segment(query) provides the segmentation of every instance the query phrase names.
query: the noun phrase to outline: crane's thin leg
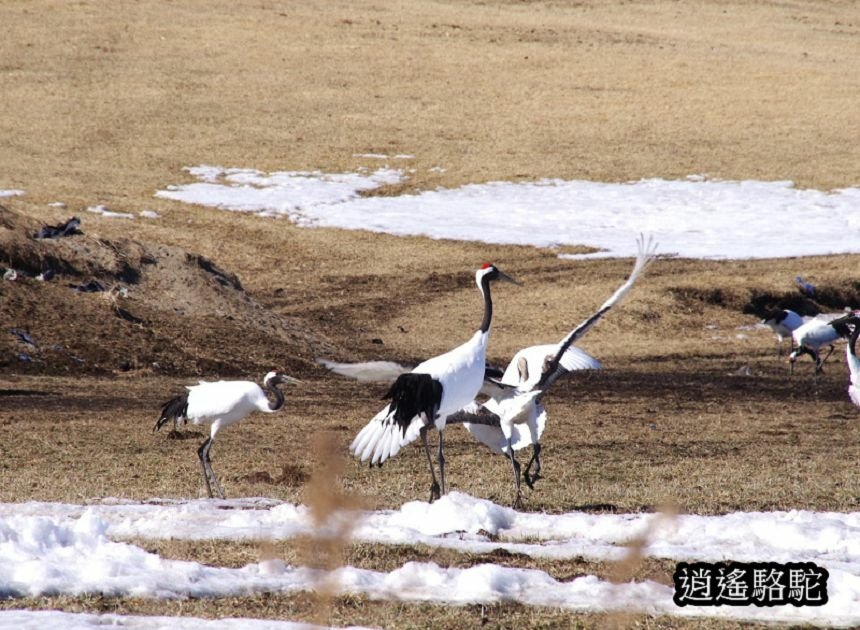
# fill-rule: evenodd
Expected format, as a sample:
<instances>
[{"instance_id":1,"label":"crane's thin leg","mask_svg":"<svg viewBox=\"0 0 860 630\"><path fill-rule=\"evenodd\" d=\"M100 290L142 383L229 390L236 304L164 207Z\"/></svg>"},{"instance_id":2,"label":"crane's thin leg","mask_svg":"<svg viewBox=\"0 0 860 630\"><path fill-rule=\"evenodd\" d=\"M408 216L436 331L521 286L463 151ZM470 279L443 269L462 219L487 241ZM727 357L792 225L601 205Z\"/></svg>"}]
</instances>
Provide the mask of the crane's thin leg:
<instances>
[{"instance_id":1,"label":"crane's thin leg","mask_svg":"<svg viewBox=\"0 0 860 630\"><path fill-rule=\"evenodd\" d=\"M811 354L815 362L815 367L814 374L816 378L823 372L823 362L819 353L817 351Z\"/></svg>"},{"instance_id":2,"label":"crane's thin leg","mask_svg":"<svg viewBox=\"0 0 860 630\"><path fill-rule=\"evenodd\" d=\"M823 359L821 359L817 366L816 372L823 372L823 366L826 361L833 352L835 347L831 344L828 352Z\"/></svg>"},{"instance_id":3,"label":"crane's thin leg","mask_svg":"<svg viewBox=\"0 0 860 630\"><path fill-rule=\"evenodd\" d=\"M203 468L203 473L209 497L213 499L212 485L214 484L215 488L220 499L224 499L225 495L211 465L210 452L212 441L211 437L204 442L198 450L198 454Z\"/></svg>"},{"instance_id":4,"label":"crane's thin leg","mask_svg":"<svg viewBox=\"0 0 860 630\"><path fill-rule=\"evenodd\" d=\"M225 495L218 479L213 470L211 464L211 460L208 464L212 481L215 487L217 494L220 499L225 499Z\"/></svg>"},{"instance_id":5,"label":"crane's thin leg","mask_svg":"<svg viewBox=\"0 0 860 630\"><path fill-rule=\"evenodd\" d=\"M440 497L440 487L437 481L427 439L428 426L426 425L420 429L419 434L426 453L431 475L432 482L430 492L430 497L429 502L431 503Z\"/></svg>"},{"instance_id":6,"label":"crane's thin leg","mask_svg":"<svg viewBox=\"0 0 860 630\"><path fill-rule=\"evenodd\" d=\"M514 456L514 450L512 446L512 441L509 437L508 442L508 453L512 466L514 476L515 488L516 492L512 507L519 510L522 506L522 497L520 477L521 466Z\"/></svg>"},{"instance_id":7,"label":"crane's thin leg","mask_svg":"<svg viewBox=\"0 0 860 630\"><path fill-rule=\"evenodd\" d=\"M441 489L441 494L443 495L447 493L445 478L445 460L443 452L443 432L441 429L437 431L439 435L438 440L438 463L440 471Z\"/></svg>"},{"instance_id":8,"label":"crane's thin leg","mask_svg":"<svg viewBox=\"0 0 860 630\"><path fill-rule=\"evenodd\" d=\"M540 472L541 470L540 453L542 448L539 442L535 442L533 445L533 454L525 469L524 476L527 485L532 489L534 488L533 483L541 478ZM534 475L530 475L532 464L535 464L535 470Z\"/></svg>"},{"instance_id":9,"label":"crane's thin leg","mask_svg":"<svg viewBox=\"0 0 860 630\"><path fill-rule=\"evenodd\" d=\"M209 498L213 498L213 495L210 483L206 461L208 458L208 449L211 443L211 438L207 438L201 445L198 450L198 455L201 464L203 477L207 490Z\"/></svg>"}]
</instances>

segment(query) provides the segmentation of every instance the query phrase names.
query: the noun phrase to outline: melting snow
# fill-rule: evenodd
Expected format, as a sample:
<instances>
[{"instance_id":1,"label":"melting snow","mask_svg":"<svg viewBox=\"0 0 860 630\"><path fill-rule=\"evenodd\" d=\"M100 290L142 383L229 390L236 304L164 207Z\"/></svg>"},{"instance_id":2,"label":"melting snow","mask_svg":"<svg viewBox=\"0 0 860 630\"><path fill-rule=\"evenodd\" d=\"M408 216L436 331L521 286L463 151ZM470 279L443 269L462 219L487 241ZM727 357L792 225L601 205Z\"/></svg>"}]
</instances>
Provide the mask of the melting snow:
<instances>
[{"instance_id":1,"label":"melting snow","mask_svg":"<svg viewBox=\"0 0 860 630\"><path fill-rule=\"evenodd\" d=\"M263 173L255 170L203 166L187 169L199 182L167 187L155 196L196 204L272 216L284 215L299 225L368 230L393 234L540 246L587 245L604 250L597 255L635 256L635 235L641 232L656 234L663 252L698 258L760 258L860 252L860 188L847 188L830 192L795 188L791 182L714 181L695 176L678 182L654 179L623 183L552 180L523 183L497 182L397 196L362 197L357 193L404 179L403 171L380 169L369 175L296 172ZM792 226L803 226L803 238L790 238Z\"/></svg>"},{"instance_id":2,"label":"melting snow","mask_svg":"<svg viewBox=\"0 0 860 630\"><path fill-rule=\"evenodd\" d=\"M462 570L413 561L389 573L346 567L333 574L340 592L362 594L372 598L457 604L509 601L581 611L618 611L846 626L860 623L860 513L820 513L807 511L736 513L718 516L631 514L621 515L524 513L455 492L432 504L411 501L399 509L358 513L354 539L387 544L423 544L485 554L497 548L543 558L621 559L628 553L625 545L647 534L646 556L675 560L812 562L829 569L828 604L822 607L758 607L680 608L672 602L672 587L651 581L612 584L591 575L561 583L542 571L503 567L489 562ZM221 597L263 592L286 593L313 589L326 574L273 560L234 569L163 559L123 540L173 537L191 539L284 539L313 531L307 508L266 499L219 501L155 501L139 503L114 500L86 506L49 503L0 504L0 596L96 593L145 597Z\"/></svg>"},{"instance_id":3,"label":"melting snow","mask_svg":"<svg viewBox=\"0 0 860 630\"><path fill-rule=\"evenodd\" d=\"M84 614L55 611L38 611L9 610L0 612L0 629L19 630L43 630L47 628L61 628L65 630L99 630L108 627L125 628L131 630L175 630L178 626L184 630L313 630L319 627L301 623L240 618L209 620L183 616L179 622L176 617L156 616L128 616L112 614Z\"/></svg>"}]
</instances>

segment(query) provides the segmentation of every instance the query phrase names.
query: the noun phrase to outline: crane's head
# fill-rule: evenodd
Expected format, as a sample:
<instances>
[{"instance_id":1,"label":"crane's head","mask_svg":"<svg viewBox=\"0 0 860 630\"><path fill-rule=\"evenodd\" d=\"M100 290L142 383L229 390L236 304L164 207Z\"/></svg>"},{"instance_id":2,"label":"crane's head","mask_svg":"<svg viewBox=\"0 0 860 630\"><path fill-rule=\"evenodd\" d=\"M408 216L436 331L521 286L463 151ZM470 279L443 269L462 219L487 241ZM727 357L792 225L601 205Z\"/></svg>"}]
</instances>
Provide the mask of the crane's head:
<instances>
[{"instance_id":1,"label":"crane's head","mask_svg":"<svg viewBox=\"0 0 860 630\"><path fill-rule=\"evenodd\" d=\"M762 323L769 326L774 326L782 322L788 315L788 311L784 309L769 309L763 312Z\"/></svg>"},{"instance_id":2,"label":"crane's head","mask_svg":"<svg viewBox=\"0 0 860 630\"><path fill-rule=\"evenodd\" d=\"M816 363L818 366L820 359L818 353L805 345L800 345L798 348L791 352L788 358L788 362L790 363L790 373L793 374L794 366L795 363L800 356L807 353Z\"/></svg>"},{"instance_id":3,"label":"crane's head","mask_svg":"<svg viewBox=\"0 0 860 630\"><path fill-rule=\"evenodd\" d=\"M295 383L300 383L301 381L277 370L272 370L266 374L263 380L264 385L272 384Z\"/></svg>"},{"instance_id":4,"label":"crane's head","mask_svg":"<svg viewBox=\"0 0 860 630\"><path fill-rule=\"evenodd\" d=\"M490 281L501 280L515 284L520 285L521 283L515 280L500 270L494 265L490 263L484 263L481 268L476 271L476 281L479 286L480 287L485 280L489 282Z\"/></svg>"},{"instance_id":5,"label":"crane's head","mask_svg":"<svg viewBox=\"0 0 860 630\"><path fill-rule=\"evenodd\" d=\"M829 322L832 327L838 331L841 335L846 336L851 333L847 326L856 326L860 321L860 310L854 310L846 313L845 315L833 320Z\"/></svg>"}]
</instances>

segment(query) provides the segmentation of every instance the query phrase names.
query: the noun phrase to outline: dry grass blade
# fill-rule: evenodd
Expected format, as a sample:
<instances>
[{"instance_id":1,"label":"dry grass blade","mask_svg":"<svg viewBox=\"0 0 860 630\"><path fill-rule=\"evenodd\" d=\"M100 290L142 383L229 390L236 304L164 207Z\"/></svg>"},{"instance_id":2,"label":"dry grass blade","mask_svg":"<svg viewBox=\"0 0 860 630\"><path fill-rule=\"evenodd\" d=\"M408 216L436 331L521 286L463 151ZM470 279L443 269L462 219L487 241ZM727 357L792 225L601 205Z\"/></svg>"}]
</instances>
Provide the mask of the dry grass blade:
<instances>
[{"instance_id":1,"label":"dry grass blade","mask_svg":"<svg viewBox=\"0 0 860 630\"><path fill-rule=\"evenodd\" d=\"M318 433L313 437L312 450L316 458L314 469L304 491L304 502L309 508L314 528L314 534L299 541L298 555L302 563L319 570L319 581L314 591L318 603L316 623L330 625L333 600L340 590L335 571L344 564L346 549L350 541L350 535L357 523L355 511L361 509L361 502L345 493L342 486L344 459L336 434L327 431Z\"/></svg>"}]
</instances>

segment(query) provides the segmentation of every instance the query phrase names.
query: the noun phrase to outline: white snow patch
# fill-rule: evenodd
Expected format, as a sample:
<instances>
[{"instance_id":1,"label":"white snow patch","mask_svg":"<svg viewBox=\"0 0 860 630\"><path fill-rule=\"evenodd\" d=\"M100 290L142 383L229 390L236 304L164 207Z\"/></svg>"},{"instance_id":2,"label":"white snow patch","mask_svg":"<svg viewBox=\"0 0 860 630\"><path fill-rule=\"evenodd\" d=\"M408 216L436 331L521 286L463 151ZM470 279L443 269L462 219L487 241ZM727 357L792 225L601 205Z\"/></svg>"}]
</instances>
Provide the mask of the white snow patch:
<instances>
[{"instance_id":1,"label":"white snow patch","mask_svg":"<svg viewBox=\"0 0 860 630\"><path fill-rule=\"evenodd\" d=\"M409 563L389 573L345 567L330 576L275 559L234 569L167 560L121 540L173 537L191 539L281 539L314 532L306 507L265 499L131 502L115 500L87 506L47 503L0 504L0 596L100 593L117 596L166 597L221 597L263 592L284 593L314 589L322 578L336 579L340 592L362 594L374 598L458 604L508 601L586 611L618 611L846 626L860 624L860 513L823 513L807 511L734 513L721 516L684 515L672 518L654 514L558 514L524 513L454 491L433 504L410 502L398 509L355 513L354 539L388 544L424 544L480 554L500 548L537 557L618 560L627 554L626 544L647 534L645 556L690 561L735 561L812 562L829 569L828 604L822 607L745 607L699 608L674 606L671 587L649 581L614 585L590 575L563 583L540 571L504 567L488 563L466 569L443 568L431 563Z\"/></svg>"},{"instance_id":2,"label":"white snow patch","mask_svg":"<svg viewBox=\"0 0 860 630\"><path fill-rule=\"evenodd\" d=\"M635 256L635 234L655 233L663 252L694 258L762 258L860 252L860 188L846 188L829 192L796 188L790 181L716 181L694 176L682 181L651 179L623 183L553 180L522 183L496 182L396 196L360 197L357 192L402 180L403 172L383 168L370 175L293 172L262 173L254 170L199 167L187 169L199 182L162 189L155 196L191 203L270 216L284 215L300 225L362 229L392 234L539 246L586 245L603 250L586 256ZM787 238L786 226L804 225L803 238Z\"/></svg>"},{"instance_id":3,"label":"white snow patch","mask_svg":"<svg viewBox=\"0 0 860 630\"><path fill-rule=\"evenodd\" d=\"M26 193L22 190L13 189L9 190L4 190L0 189L0 198L5 197L20 196Z\"/></svg>"},{"instance_id":4,"label":"white snow patch","mask_svg":"<svg viewBox=\"0 0 860 630\"><path fill-rule=\"evenodd\" d=\"M228 169L210 166L201 166L187 169L200 182L178 186L172 186L155 194L159 197L235 211L250 212L266 216L287 216L297 224L308 226L318 224L317 216L312 209L319 207L344 207L357 200L360 192L370 190L386 184L393 184L402 181L402 172L391 169L379 169L368 176L361 173L325 174L318 172L275 172L267 174L251 169Z\"/></svg>"},{"instance_id":5,"label":"white snow patch","mask_svg":"<svg viewBox=\"0 0 860 630\"><path fill-rule=\"evenodd\" d=\"M105 205L99 205L95 206L86 207L86 211L91 213L98 214L106 218L112 218L135 219L134 215L129 213L121 213L110 211Z\"/></svg>"},{"instance_id":6,"label":"white snow patch","mask_svg":"<svg viewBox=\"0 0 860 630\"><path fill-rule=\"evenodd\" d=\"M107 627L135 630L174 630L178 628L185 630L312 630L321 627L304 623L243 618L231 618L211 620L184 616L179 619L175 617L104 614L71 613L59 611L0 610L0 630L44 630L48 628L61 628L65 630L101 630Z\"/></svg>"}]
</instances>

